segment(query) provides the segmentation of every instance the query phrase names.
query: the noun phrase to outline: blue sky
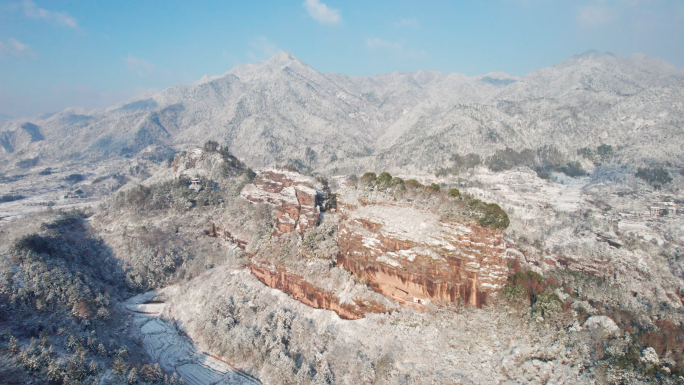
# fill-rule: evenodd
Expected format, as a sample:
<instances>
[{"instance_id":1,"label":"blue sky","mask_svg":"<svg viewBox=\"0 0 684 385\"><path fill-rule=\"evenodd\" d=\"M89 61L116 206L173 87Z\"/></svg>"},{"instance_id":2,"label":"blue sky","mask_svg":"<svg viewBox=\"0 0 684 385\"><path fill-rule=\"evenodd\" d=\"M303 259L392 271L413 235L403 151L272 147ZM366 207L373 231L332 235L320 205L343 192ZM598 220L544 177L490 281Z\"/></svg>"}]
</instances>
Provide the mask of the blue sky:
<instances>
[{"instance_id":1,"label":"blue sky","mask_svg":"<svg viewBox=\"0 0 684 385\"><path fill-rule=\"evenodd\" d=\"M290 51L320 72L340 72L352 75L370 75L395 71L427 69L448 73L457 72L472 75L501 71L519 76L591 49L626 55L640 52L684 68L684 1L650 0L582 0L572 1L534 0L462 1L369 1L311 0L250 2L246 1L84 1L0 0L0 112L16 117L59 111L68 106L92 108L109 106L142 92L165 88L177 83L191 83L205 74L220 74L238 64L262 60L281 49Z\"/></svg>"}]
</instances>

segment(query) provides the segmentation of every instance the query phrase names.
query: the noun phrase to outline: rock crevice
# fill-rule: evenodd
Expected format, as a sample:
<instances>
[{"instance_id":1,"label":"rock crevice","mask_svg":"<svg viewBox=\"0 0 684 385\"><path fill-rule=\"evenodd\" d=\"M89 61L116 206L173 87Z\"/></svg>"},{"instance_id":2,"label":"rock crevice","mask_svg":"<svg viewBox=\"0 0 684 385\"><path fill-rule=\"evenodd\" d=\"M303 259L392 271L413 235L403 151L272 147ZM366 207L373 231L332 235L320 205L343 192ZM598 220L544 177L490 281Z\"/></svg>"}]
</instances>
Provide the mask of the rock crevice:
<instances>
[{"instance_id":1,"label":"rock crevice","mask_svg":"<svg viewBox=\"0 0 684 385\"><path fill-rule=\"evenodd\" d=\"M296 232L303 233L310 228L318 226L321 212L326 209L326 201L324 197L330 196L328 187L309 177L303 176L295 172L275 170L263 171L254 179L254 183L246 186L241 192L242 196L251 201L270 204L275 207L277 217L274 235L280 235L285 233Z\"/></svg>"}]
</instances>

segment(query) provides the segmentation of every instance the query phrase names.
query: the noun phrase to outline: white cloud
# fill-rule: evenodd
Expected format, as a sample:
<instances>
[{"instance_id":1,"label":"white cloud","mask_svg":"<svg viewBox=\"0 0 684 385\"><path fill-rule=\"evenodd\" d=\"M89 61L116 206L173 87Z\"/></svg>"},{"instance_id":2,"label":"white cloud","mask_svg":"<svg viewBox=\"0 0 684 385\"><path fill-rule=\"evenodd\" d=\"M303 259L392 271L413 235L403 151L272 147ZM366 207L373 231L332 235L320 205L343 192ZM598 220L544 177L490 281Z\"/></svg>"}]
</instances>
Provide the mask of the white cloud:
<instances>
[{"instance_id":1,"label":"white cloud","mask_svg":"<svg viewBox=\"0 0 684 385\"><path fill-rule=\"evenodd\" d=\"M399 21L393 24L397 27L406 27L413 28L417 29L421 27L421 26L420 22L414 19L402 19Z\"/></svg>"},{"instance_id":2,"label":"white cloud","mask_svg":"<svg viewBox=\"0 0 684 385\"><path fill-rule=\"evenodd\" d=\"M305 0L303 5L309 15L315 20L323 24L327 24L331 25L338 24L341 20L340 11L335 9L330 8L324 3L320 2L320 0Z\"/></svg>"},{"instance_id":3,"label":"white cloud","mask_svg":"<svg viewBox=\"0 0 684 385\"><path fill-rule=\"evenodd\" d=\"M268 58L274 55L280 49L276 46L265 37L255 36L250 40L249 45L254 49L247 52L247 55L250 60L256 60Z\"/></svg>"},{"instance_id":4,"label":"white cloud","mask_svg":"<svg viewBox=\"0 0 684 385\"><path fill-rule=\"evenodd\" d=\"M416 58L424 56L426 54L424 50L418 51L405 49L403 43L399 42L393 42L381 39L382 38L367 38L366 41L366 47L374 51L382 51L390 53L398 57L405 58Z\"/></svg>"},{"instance_id":5,"label":"white cloud","mask_svg":"<svg viewBox=\"0 0 684 385\"><path fill-rule=\"evenodd\" d=\"M137 74L141 76L149 75L155 67L153 64L143 59L134 56L130 54L126 57L122 59L126 65L129 72Z\"/></svg>"},{"instance_id":6,"label":"white cloud","mask_svg":"<svg viewBox=\"0 0 684 385\"><path fill-rule=\"evenodd\" d=\"M576 18L580 26L589 28L598 27L611 23L616 17L616 12L611 8L601 5L597 6L589 5L590 6L585 6L579 9Z\"/></svg>"},{"instance_id":7,"label":"white cloud","mask_svg":"<svg viewBox=\"0 0 684 385\"><path fill-rule=\"evenodd\" d=\"M368 38L366 41L366 47L373 49L379 49L391 51L398 53L403 51L403 45L400 43L396 43L388 41L378 38Z\"/></svg>"},{"instance_id":8,"label":"white cloud","mask_svg":"<svg viewBox=\"0 0 684 385\"><path fill-rule=\"evenodd\" d=\"M76 19L65 12L57 11L52 11L40 8L38 8L34 2L30 0L23 0L21 4L23 8L25 15L30 18L49 20L59 25L75 29L79 27Z\"/></svg>"},{"instance_id":9,"label":"white cloud","mask_svg":"<svg viewBox=\"0 0 684 385\"><path fill-rule=\"evenodd\" d=\"M24 56L33 56L35 55L33 51L29 45L21 43L17 39L13 38L9 38L6 42L0 40L0 58L7 56L17 56L15 57Z\"/></svg>"}]
</instances>

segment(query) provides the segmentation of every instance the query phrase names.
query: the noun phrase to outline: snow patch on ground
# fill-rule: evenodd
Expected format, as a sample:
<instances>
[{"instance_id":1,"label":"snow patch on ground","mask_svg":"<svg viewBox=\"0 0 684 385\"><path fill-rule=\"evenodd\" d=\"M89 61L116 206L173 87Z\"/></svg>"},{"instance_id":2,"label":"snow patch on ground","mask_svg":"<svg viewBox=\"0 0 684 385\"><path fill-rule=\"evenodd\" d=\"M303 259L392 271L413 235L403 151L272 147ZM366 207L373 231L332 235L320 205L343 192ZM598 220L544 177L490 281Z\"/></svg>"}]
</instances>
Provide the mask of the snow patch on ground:
<instances>
[{"instance_id":1,"label":"snow patch on ground","mask_svg":"<svg viewBox=\"0 0 684 385\"><path fill-rule=\"evenodd\" d=\"M226 385L261 384L257 380L237 370L230 365L205 353L197 352L192 341L180 333L175 321L162 320L162 316L167 309L167 303L144 303L155 297L159 292L151 291L131 298L122 304L134 316L132 333L141 335L143 346L148 355L167 372L177 372L187 385L213 385L222 384Z\"/></svg>"}]
</instances>

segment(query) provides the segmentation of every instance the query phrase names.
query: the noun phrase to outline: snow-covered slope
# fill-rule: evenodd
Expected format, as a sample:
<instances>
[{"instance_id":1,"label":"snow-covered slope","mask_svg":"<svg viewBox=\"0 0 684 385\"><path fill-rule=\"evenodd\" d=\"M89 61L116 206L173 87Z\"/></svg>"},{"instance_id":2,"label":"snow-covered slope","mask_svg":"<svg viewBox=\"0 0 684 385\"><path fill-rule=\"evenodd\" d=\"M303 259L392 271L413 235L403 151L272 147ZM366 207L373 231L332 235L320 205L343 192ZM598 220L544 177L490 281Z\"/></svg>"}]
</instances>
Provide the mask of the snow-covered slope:
<instances>
[{"instance_id":1,"label":"snow-covered slope","mask_svg":"<svg viewBox=\"0 0 684 385\"><path fill-rule=\"evenodd\" d=\"M191 85L179 84L152 95L145 95L106 109L90 110L71 108L50 116L0 121L0 137L13 142L0 156L11 162L38 155L44 158L92 157L134 154L152 143L180 148L200 144L210 139L229 146L232 152L252 166L291 163L332 170L348 170L376 166L391 169L410 168L433 172L454 152L475 152L488 155L507 146L518 149L554 144L573 157L578 148L606 143L615 146L624 162L658 161L681 165L684 107L684 72L666 63L641 55L623 57L591 51L518 78L500 72L473 77L429 71L403 72L364 77L333 73L321 74L288 52L280 51L267 61L237 66L222 75L204 77ZM17 134L26 121L35 124L45 141L16 141Z\"/></svg>"}]
</instances>

